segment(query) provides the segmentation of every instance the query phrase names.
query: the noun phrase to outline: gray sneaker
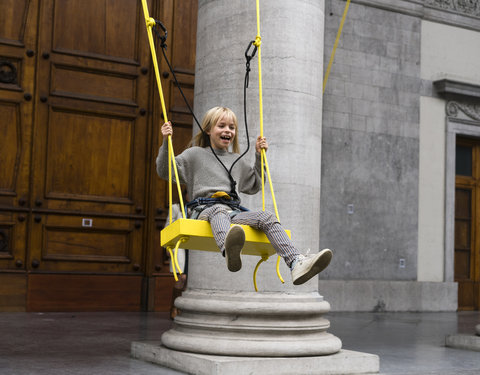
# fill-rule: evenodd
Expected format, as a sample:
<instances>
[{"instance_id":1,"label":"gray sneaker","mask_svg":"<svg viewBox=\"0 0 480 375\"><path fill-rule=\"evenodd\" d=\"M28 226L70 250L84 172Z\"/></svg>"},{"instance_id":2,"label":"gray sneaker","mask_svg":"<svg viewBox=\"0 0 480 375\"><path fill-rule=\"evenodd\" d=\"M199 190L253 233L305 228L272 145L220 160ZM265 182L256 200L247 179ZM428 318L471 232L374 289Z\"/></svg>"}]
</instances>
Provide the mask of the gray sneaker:
<instances>
[{"instance_id":1,"label":"gray sneaker","mask_svg":"<svg viewBox=\"0 0 480 375\"><path fill-rule=\"evenodd\" d=\"M233 225L227 233L225 241L225 255L227 264L227 268L232 272L236 272L240 270L242 266L241 258L240 255L245 242L245 233L242 227L238 225Z\"/></svg>"},{"instance_id":2,"label":"gray sneaker","mask_svg":"<svg viewBox=\"0 0 480 375\"><path fill-rule=\"evenodd\" d=\"M332 258L332 251L329 249L324 249L318 253L308 256L300 255L297 259L295 264L291 272L293 283L295 285L300 285L306 282L315 276L326 268L329 264Z\"/></svg>"}]
</instances>

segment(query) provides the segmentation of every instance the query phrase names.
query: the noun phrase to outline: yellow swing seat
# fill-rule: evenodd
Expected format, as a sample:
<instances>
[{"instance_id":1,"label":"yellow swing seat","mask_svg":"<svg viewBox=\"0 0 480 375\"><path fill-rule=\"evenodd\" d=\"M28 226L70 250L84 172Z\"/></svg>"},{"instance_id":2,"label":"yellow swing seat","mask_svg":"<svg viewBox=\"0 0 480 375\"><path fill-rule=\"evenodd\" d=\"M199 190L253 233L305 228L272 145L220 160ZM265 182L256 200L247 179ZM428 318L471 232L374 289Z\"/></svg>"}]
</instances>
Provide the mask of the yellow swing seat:
<instances>
[{"instance_id":1,"label":"yellow swing seat","mask_svg":"<svg viewBox=\"0 0 480 375\"><path fill-rule=\"evenodd\" d=\"M173 222L161 231L161 246L168 248L174 248L181 239L181 247L186 249L219 252L219 249L214 240L210 224L206 221L202 220L188 219L181 218ZM263 232L246 225L241 225L245 232L246 239L244 247L242 251L242 255L252 255L266 257L276 254L276 252L266 236ZM287 235L291 238L290 230L286 230Z\"/></svg>"}]
</instances>

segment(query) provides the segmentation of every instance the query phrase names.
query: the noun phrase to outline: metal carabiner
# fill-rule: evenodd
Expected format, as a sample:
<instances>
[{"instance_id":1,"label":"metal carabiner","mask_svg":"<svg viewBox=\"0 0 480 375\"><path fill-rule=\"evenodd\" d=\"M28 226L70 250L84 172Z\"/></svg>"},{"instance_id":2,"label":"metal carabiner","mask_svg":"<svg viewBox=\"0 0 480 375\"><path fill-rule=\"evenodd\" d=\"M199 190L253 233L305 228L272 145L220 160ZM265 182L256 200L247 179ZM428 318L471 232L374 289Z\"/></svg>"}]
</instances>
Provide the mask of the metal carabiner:
<instances>
[{"instance_id":1,"label":"metal carabiner","mask_svg":"<svg viewBox=\"0 0 480 375\"><path fill-rule=\"evenodd\" d=\"M245 52L245 57L247 61L247 63L248 65L250 61L255 55L257 50L257 46L253 43L255 43L255 40L251 40ZM251 53L251 55L249 55L249 51L252 45L254 46L253 50Z\"/></svg>"},{"instance_id":2,"label":"metal carabiner","mask_svg":"<svg viewBox=\"0 0 480 375\"><path fill-rule=\"evenodd\" d=\"M162 30L164 34L162 35L160 35L159 31L154 27L152 27L152 29L156 34L159 39L160 39L162 48L166 48L166 42L168 33L166 28L161 21L157 20L155 20L155 24L159 26Z\"/></svg>"}]
</instances>

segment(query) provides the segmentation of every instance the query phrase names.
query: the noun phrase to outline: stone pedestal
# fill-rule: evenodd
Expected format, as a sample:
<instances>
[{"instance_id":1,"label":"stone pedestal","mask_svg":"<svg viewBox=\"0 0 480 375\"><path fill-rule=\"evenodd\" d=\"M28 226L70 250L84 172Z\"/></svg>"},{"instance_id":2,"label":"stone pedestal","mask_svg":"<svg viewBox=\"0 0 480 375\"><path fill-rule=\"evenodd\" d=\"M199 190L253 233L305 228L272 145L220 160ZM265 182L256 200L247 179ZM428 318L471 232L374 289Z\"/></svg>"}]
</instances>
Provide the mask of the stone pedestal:
<instances>
[{"instance_id":1,"label":"stone pedestal","mask_svg":"<svg viewBox=\"0 0 480 375\"><path fill-rule=\"evenodd\" d=\"M475 327L476 335L458 334L454 335L450 335L446 337L446 346L455 348L459 349L463 349L476 351L480 351L480 323Z\"/></svg>"},{"instance_id":2,"label":"stone pedestal","mask_svg":"<svg viewBox=\"0 0 480 375\"><path fill-rule=\"evenodd\" d=\"M154 363L190 374L206 375L241 374L285 375L298 374L370 374L379 372L379 357L371 354L341 350L341 340L327 332L330 323L323 315L329 311L330 305L316 292L294 293L279 293L231 292L193 289L189 289L175 302L181 313L175 319L173 328L163 334L160 342L132 342L132 357Z\"/></svg>"},{"instance_id":3,"label":"stone pedestal","mask_svg":"<svg viewBox=\"0 0 480 375\"><path fill-rule=\"evenodd\" d=\"M265 357L247 357L217 356L180 352L163 347L159 342L133 342L132 347L132 357L147 361L190 374L203 375L223 375L227 374L244 375L258 374L267 375L290 375L294 374L311 375L324 375L369 374L378 373L379 365L378 356L369 354L343 350L335 354L326 356L315 356L295 358Z\"/></svg>"},{"instance_id":4,"label":"stone pedestal","mask_svg":"<svg viewBox=\"0 0 480 375\"><path fill-rule=\"evenodd\" d=\"M327 355L337 353L341 348L341 340L327 332L329 321L322 316L329 311L330 305L317 293L305 293L293 294L279 293L229 292L197 290L189 290L176 300L176 305L182 313L175 318L174 327L162 335L161 340L164 346L174 350L197 353L232 356L257 357L290 357Z\"/></svg>"}]
</instances>

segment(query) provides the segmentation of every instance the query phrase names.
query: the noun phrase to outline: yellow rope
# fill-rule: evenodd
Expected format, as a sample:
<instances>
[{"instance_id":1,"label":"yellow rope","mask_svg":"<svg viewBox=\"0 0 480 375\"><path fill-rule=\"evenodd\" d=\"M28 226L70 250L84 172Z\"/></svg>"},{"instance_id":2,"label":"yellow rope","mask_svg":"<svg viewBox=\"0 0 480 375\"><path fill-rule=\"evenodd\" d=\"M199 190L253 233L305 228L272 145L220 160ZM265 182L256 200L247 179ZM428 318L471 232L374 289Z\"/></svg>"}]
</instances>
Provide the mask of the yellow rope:
<instances>
[{"instance_id":1,"label":"yellow rope","mask_svg":"<svg viewBox=\"0 0 480 375\"><path fill-rule=\"evenodd\" d=\"M174 255L173 255L171 247L167 247L167 249L169 252L172 264L172 270L174 277L175 281L178 281L178 279L175 267L174 260Z\"/></svg>"},{"instance_id":2,"label":"yellow rope","mask_svg":"<svg viewBox=\"0 0 480 375\"><path fill-rule=\"evenodd\" d=\"M260 136L264 137L263 116L263 98L262 75L261 52L260 14L260 4L259 0L256 0L257 35L253 44L257 47L258 61L258 73L259 95L259 105L260 127ZM271 177L265 149L261 149L261 170L262 192L262 208L265 212L265 189L264 166L266 170L270 188L274 208L277 219L280 223L280 220L277 206ZM254 283L255 289L257 292L256 277L256 273L263 260L263 258L256 266L254 274ZM280 256L277 257L277 274L282 283L284 282L279 270L279 266Z\"/></svg>"},{"instance_id":3,"label":"yellow rope","mask_svg":"<svg viewBox=\"0 0 480 375\"><path fill-rule=\"evenodd\" d=\"M256 266L254 271L253 278L254 287L256 292L258 292L258 289L256 281L256 277L258 269L261 263L267 260L268 260L268 256L266 256L264 255L259 261Z\"/></svg>"},{"instance_id":4,"label":"yellow rope","mask_svg":"<svg viewBox=\"0 0 480 375\"><path fill-rule=\"evenodd\" d=\"M182 237L177 241L174 252L174 256L172 260L173 263L174 261L174 266L178 271L179 274L182 274L183 272L180 267L178 261L178 251L180 243L186 242L189 239L186 237Z\"/></svg>"},{"instance_id":5,"label":"yellow rope","mask_svg":"<svg viewBox=\"0 0 480 375\"><path fill-rule=\"evenodd\" d=\"M149 16L148 8L146 0L142 0L142 4L146 26L148 39L151 52L155 75L160 98L164 122L168 122L168 118L159 71L157 57L153 39L152 28L156 24L154 19ZM172 207L173 203L172 184L172 175L171 171L172 157L175 161L175 157L171 137L169 134L168 139L168 152L169 174L169 211L170 223L172 223ZM181 188L178 176L178 171L175 163L173 163L174 171L177 183L177 187L183 218L186 218Z\"/></svg>"},{"instance_id":6,"label":"yellow rope","mask_svg":"<svg viewBox=\"0 0 480 375\"><path fill-rule=\"evenodd\" d=\"M276 268L276 272L278 277L282 283L285 283L284 279L283 279L281 274L280 271L280 263L281 257L279 256L277 257Z\"/></svg>"},{"instance_id":7,"label":"yellow rope","mask_svg":"<svg viewBox=\"0 0 480 375\"><path fill-rule=\"evenodd\" d=\"M330 72L333 62L335 54L338 44L342 31L343 27L350 4L350 0L347 0L344 10L343 14L338 31L337 33L332 52L328 65L323 82L323 89L322 93L324 93Z\"/></svg>"}]
</instances>

